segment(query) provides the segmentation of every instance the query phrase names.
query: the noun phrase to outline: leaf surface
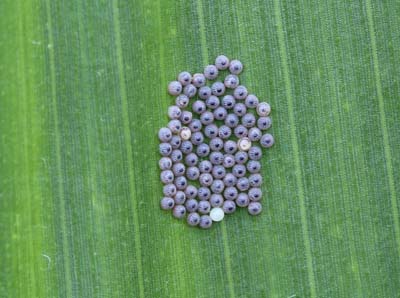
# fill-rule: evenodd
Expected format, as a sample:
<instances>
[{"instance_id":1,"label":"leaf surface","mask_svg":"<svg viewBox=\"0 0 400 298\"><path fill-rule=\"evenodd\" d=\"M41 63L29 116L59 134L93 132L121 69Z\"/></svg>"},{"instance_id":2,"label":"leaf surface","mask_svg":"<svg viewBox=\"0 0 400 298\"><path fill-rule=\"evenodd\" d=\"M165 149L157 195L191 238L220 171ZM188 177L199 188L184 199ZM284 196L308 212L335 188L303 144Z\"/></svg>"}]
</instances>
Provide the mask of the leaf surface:
<instances>
[{"instance_id":1,"label":"leaf surface","mask_svg":"<svg viewBox=\"0 0 400 298\"><path fill-rule=\"evenodd\" d=\"M400 82L400 6L398 1L279 1L219 1L25 0L3 0L0 4L0 133L0 297L202 297L400 297L400 226L399 222L400 190ZM182 70L200 72L220 54L239 59L246 65L241 80L254 93L271 104L275 145L263 158L264 192L264 211L259 217L250 217L245 210L240 210L208 231L191 228L158 209L162 190L159 180L157 130L167 122L166 110L174 101L166 92L166 85Z\"/></svg>"}]
</instances>

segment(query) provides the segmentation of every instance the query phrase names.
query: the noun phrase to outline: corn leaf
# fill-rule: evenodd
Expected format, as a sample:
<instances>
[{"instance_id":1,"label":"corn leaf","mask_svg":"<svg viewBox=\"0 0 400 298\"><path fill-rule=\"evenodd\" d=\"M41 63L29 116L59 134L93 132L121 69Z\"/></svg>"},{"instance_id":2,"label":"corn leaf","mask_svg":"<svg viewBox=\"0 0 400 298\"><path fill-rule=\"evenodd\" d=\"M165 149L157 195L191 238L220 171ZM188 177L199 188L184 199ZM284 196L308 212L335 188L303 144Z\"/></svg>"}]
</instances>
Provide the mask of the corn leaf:
<instances>
[{"instance_id":1,"label":"corn leaf","mask_svg":"<svg viewBox=\"0 0 400 298\"><path fill-rule=\"evenodd\" d=\"M1 0L0 8L0 297L300 297L400 297L400 226L399 222L400 166L400 3L394 0L330 1L269 1L77 0ZM253 218L242 209L207 231L191 228L159 209L162 188L159 179L157 130L167 123L166 109L175 101L166 93L166 85L182 70L200 72L220 54L239 59L246 65L241 80L254 94L271 103L275 146L263 156L264 194L262 215Z\"/></svg>"}]
</instances>

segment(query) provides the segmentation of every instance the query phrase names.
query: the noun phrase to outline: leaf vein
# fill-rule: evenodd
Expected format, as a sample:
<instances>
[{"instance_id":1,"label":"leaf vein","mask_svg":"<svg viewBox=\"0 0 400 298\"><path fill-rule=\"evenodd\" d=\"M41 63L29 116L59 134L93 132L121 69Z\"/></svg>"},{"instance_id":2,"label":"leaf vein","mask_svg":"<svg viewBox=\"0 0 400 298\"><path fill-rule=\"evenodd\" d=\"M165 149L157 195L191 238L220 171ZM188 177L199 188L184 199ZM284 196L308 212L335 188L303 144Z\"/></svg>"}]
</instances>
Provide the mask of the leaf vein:
<instances>
[{"instance_id":1,"label":"leaf vein","mask_svg":"<svg viewBox=\"0 0 400 298\"><path fill-rule=\"evenodd\" d=\"M124 136L128 168L129 190L132 197L135 192L134 182L135 183L132 145L130 130L128 108L128 103L126 91L125 74L124 75L123 59L122 46L120 32L119 11L118 0L113 0L113 23L114 29L117 60L117 65L119 80L119 86L122 103L122 113ZM135 252L137 263L138 277L140 298L145 298L144 289L144 283L142 261L140 231L138 213L138 203L134 197L132 198L134 221Z\"/></svg>"},{"instance_id":2,"label":"leaf vein","mask_svg":"<svg viewBox=\"0 0 400 298\"><path fill-rule=\"evenodd\" d=\"M382 133L384 150L386 169L388 177L389 188L390 194L394 225L395 234L397 246L398 253L400 256L400 230L399 215L396 194L394 179L392 160L390 147L389 136L387 125L382 88L379 66L379 62L378 58L376 40L373 17L371 0L366 0L365 4L366 6L368 25L371 47L373 64L375 80L376 89L378 100L380 120L380 124Z\"/></svg>"},{"instance_id":3,"label":"leaf vein","mask_svg":"<svg viewBox=\"0 0 400 298\"><path fill-rule=\"evenodd\" d=\"M290 131L294 156L294 167L296 178L296 182L298 189L298 194L300 206L301 224L307 264L307 269L311 295L312 298L317 298L316 290L311 249L310 242L307 219L304 190L302 182L302 177L300 159L299 147L296 132L296 126L294 114L293 99L291 88L292 88L289 76L289 69L283 28L283 24L280 4L279 0L274 0L274 8L277 21L277 26L278 42L280 50L281 61L284 78L288 108L288 113L290 124Z\"/></svg>"}]
</instances>

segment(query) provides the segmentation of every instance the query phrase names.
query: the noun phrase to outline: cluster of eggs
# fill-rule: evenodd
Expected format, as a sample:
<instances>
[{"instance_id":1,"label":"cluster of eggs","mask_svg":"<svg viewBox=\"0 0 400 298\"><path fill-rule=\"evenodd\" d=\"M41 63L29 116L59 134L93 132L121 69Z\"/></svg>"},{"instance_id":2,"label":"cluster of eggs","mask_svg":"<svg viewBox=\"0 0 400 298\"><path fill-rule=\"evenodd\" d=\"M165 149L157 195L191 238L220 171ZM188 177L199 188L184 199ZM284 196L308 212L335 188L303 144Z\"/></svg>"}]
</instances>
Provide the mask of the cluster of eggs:
<instances>
[{"instance_id":1,"label":"cluster of eggs","mask_svg":"<svg viewBox=\"0 0 400 298\"><path fill-rule=\"evenodd\" d=\"M158 163L161 170L160 178L163 185L163 197L160 203L162 210L172 210L173 217L181 219L185 217L188 224L206 229L211 227L213 222L221 221L225 214L233 214L238 207L247 208L250 215L257 215L261 213L262 183L261 168L262 148L270 148L274 143L274 137L265 131L271 127L272 122L269 116L272 107L266 102L260 102L255 94L250 94L245 86L241 85L238 76L243 70L243 64L238 60L229 60L224 54L215 58L215 64L206 66L203 73L192 74L186 71L179 73L176 80L168 83L168 93L176 97L175 104L168 108L168 116L170 120L167 125L159 130L158 135L160 142L159 151L162 156ZM218 75L225 75L223 81L218 80Z\"/></svg>"}]
</instances>

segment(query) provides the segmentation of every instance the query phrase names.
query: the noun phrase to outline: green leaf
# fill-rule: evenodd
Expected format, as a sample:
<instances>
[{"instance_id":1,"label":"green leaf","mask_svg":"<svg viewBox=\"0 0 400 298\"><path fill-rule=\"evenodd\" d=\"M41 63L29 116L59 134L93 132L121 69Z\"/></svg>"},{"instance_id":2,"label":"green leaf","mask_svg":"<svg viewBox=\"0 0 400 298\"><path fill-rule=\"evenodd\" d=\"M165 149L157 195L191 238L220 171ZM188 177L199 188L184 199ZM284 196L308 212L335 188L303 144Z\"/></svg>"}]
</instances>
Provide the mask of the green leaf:
<instances>
[{"instance_id":1,"label":"green leaf","mask_svg":"<svg viewBox=\"0 0 400 298\"><path fill-rule=\"evenodd\" d=\"M0 297L313 297L400 297L400 226L399 222L400 132L400 4L395 0L331 1L243 1L230 1L16 0L1 0L0 5L0 159ZM166 109L174 101L166 92L166 85L181 70L198 72L221 53L242 60L246 68L241 80L252 92L271 103L275 146L263 157L264 193L264 211L259 217L251 217L242 209L207 231L191 228L158 209L162 193L159 179L157 130L167 122Z\"/></svg>"}]
</instances>

